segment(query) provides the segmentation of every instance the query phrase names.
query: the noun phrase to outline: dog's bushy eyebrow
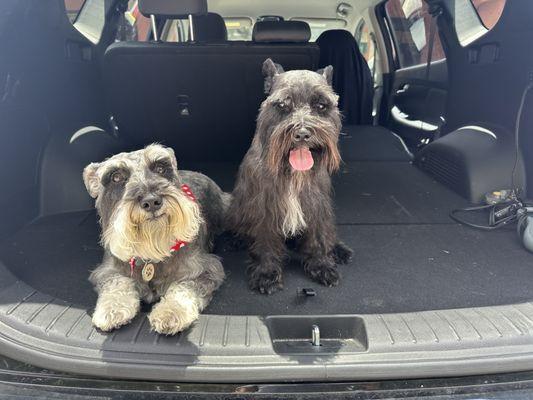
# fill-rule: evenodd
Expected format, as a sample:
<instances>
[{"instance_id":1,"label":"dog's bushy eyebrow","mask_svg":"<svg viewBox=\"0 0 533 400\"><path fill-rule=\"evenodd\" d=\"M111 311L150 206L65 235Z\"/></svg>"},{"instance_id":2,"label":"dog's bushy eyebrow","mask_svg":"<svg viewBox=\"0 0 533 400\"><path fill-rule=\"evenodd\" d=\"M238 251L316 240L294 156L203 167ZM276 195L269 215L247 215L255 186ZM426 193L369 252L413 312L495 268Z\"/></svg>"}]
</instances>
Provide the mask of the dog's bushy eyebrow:
<instances>
[{"instance_id":1,"label":"dog's bushy eyebrow","mask_svg":"<svg viewBox=\"0 0 533 400\"><path fill-rule=\"evenodd\" d=\"M147 159L147 164L150 168L157 164L164 164L170 166L172 165L171 159L167 156L160 155L155 157Z\"/></svg>"},{"instance_id":2,"label":"dog's bushy eyebrow","mask_svg":"<svg viewBox=\"0 0 533 400\"><path fill-rule=\"evenodd\" d=\"M336 103L338 99L335 93L333 93L322 85L315 85L312 89L312 93L311 97L314 99L322 99L330 103L336 104L334 103Z\"/></svg>"},{"instance_id":3,"label":"dog's bushy eyebrow","mask_svg":"<svg viewBox=\"0 0 533 400\"><path fill-rule=\"evenodd\" d=\"M102 181L103 180L111 174L116 171L119 170L129 171L128 165L123 161L119 161L117 162L109 162L109 164L105 165L104 166L103 172L101 176Z\"/></svg>"}]
</instances>

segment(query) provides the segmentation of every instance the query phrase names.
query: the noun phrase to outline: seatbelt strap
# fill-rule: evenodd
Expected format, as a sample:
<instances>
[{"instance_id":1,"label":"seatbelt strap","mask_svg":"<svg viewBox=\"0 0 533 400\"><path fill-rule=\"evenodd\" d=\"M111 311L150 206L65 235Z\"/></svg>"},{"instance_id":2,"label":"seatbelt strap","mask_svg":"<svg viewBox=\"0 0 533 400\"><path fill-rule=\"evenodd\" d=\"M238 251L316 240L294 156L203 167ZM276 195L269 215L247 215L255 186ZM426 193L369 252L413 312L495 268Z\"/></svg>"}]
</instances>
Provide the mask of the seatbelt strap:
<instances>
[{"instance_id":1,"label":"seatbelt strap","mask_svg":"<svg viewBox=\"0 0 533 400\"><path fill-rule=\"evenodd\" d=\"M439 6L430 6L429 12L432 18L430 24L430 28L428 48L428 52L426 68L426 75L425 77L426 81L429 81L430 75L431 66L433 50L434 47L435 37L437 33L437 22L438 18L442 13L442 8Z\"/></svg>"}]
</instances>

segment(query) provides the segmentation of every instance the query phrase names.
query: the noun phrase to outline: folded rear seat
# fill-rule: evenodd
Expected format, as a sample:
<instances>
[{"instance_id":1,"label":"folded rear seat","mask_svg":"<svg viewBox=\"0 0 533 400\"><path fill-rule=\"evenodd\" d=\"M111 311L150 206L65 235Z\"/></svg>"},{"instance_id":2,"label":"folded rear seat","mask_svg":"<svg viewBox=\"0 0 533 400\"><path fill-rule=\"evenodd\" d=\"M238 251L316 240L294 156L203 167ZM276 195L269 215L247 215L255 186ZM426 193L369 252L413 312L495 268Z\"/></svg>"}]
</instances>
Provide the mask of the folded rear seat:
<instances>
[{"instance_id":1,"label":"folded rear seat","mask_svg":"<svg viewBox=\"0 0 533 400\"><path fill-rule=\"evenodd\" d=\"M154 141L160 141L174 148L180 160L210 161L227 161L242 157L249 146L255 127L255 120L260 102L264 98L261 68L264 60L269 57L281 64L287 69L317 69L319 50L315 43L308 43L309 29L307 24L294 25L288 22L262 25L259 21L254 42L219 42L215 43L195 42L178 43L152 42L121 42L113 44L106 50L103 68L109 110L121 133L136 148ZM174 19L206 14L205 1L163 2L152 0L142 0L140 11L149 9L151 14L161 17Z\"/></svg>"}]
</instances>

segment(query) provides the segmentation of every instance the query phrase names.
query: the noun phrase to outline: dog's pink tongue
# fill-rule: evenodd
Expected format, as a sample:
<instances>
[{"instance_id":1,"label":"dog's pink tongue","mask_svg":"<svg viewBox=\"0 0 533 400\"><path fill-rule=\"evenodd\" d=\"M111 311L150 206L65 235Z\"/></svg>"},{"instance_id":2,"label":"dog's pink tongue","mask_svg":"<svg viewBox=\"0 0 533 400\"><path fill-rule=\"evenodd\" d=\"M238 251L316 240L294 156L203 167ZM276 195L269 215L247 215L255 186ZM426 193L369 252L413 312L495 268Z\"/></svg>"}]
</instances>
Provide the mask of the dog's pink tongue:
<instances>
[{"instance_id":1,"label":"dog's pink tongue","mask_svg":"<svg viewBox=\"0 0 533 400\"><path fill-rule=\"evenodd\" d=\"M295 170L300 171L306 171L312 168L314 164L314 162L311 151L306 147L301 147L290 151L289 160L290 164Z\"/></svg>"}]
</instances>

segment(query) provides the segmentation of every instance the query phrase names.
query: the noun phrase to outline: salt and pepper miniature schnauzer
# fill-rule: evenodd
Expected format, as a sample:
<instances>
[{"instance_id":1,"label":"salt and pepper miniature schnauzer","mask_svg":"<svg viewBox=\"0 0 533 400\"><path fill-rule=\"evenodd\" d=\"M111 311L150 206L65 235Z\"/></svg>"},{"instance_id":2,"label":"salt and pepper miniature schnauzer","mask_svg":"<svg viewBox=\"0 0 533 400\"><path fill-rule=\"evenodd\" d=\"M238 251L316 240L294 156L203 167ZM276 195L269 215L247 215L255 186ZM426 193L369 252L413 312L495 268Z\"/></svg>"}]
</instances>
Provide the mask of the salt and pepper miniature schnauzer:
<instances>
[{"instance_id":1,"label":"salt and pepper miniature schnauzer","mask_svg":"<svg viewBox=\"0 0 533 400\"><path fill-rule=\"evenodd\" d=\"M160 334L174 334L190 326L198 317L224 279L224 272L220 260L210 252L214 236L222 230L223 217L230 200L230 195L226 194L211 180L202 174L186 171L178 171L173 149L154 144L141 150L118 154L100 163L92 163L85 168L83 178L89 194L95 199L102 230L101 241L105 251L102 263L92 272L90 279L99 295L92 319L94 325L103 331L109 331L129 323L139 311L141 299L149 304L157 301L148 317L152 328Z\"/></svg>"},{"instance_id":2,"label":"salt and pepper miniature schnauzer","mask_svg":"<svg viewBox=\"0 0 533 400\"><path fill-rule=\"evenodd\" d=\"M314 280L327 286L334 286L340 281L336 263L347 263L351 256L351 250L337 240L331 194L331 174L339 168L341 157L338 150L338 138L341 127L341 119L337 104L338 98L331 86L333 68L329 66L316 72L300 70L284 72L281 66L268 59L262 64L267 98L261 105L257 122L257 129L250 148L241 164L228 216L228 228L249 243L252 262L248 270L250 287L268 295L282 287L282 266L288 255L287 240L294 241L306 273Z\"/></svg>"}]
</instances>

